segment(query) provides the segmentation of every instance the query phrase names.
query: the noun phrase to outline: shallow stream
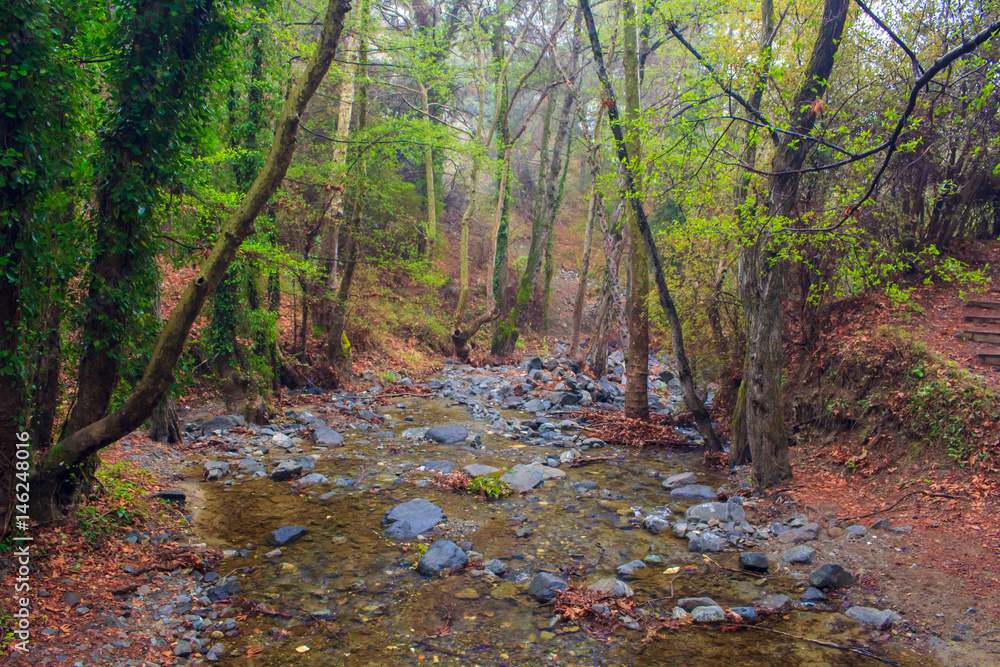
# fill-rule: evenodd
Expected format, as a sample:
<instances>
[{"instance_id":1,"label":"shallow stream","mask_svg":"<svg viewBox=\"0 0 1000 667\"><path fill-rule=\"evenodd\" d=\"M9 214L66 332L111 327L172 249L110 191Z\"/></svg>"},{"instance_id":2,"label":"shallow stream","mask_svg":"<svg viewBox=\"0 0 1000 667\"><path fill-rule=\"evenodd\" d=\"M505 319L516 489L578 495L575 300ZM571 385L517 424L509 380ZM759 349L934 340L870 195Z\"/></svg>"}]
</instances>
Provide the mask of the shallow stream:
<instances>
[{"instance_id":1,"label":"shallow stream","mask_svg":"<svg viewBox=\"0 0 1000 667\"><path fill-rule=\"evenodd\" d=\"M295 618L262 616L244 626L259 624L263 631L238 638L223 663L250 667L281 666L462 664L486 667L510 665L875 665L873 659L757 629L723 633L717 625L692 625L643 645L642 632L623 628L603 639L553 617L553 609L529 596L526 583L539 571L587 573L572 579L578 585L617 575L616 566L652 555L659 557L629 581L638 602L651 612L668 616L679 597L709 596L724 606L742 606L767 594L784 593L796 600L804 585L786 574L754 575L720 570L670 534L652 535L642 528L636 514L683 512L692 503L669 497L651 471L664 475L687 471L699 472L699 482L717 486L726 480L703 472L700 453L677 454L661 450L591 450L590 455L624 455L624 459L563 469L567 478L551 480L529 494L493 501L416 484L430 475L403 469L434 460L451 460L456 470L474 461L502 468L525 462L554 450L525 444L492 433L464 407L441 398L406 397L382 411L390 419L378 432L348 431L345 446L328 452L317 464L316 473L355 480L355 486L329 486L301 495L287 483L262 478L233 485L199 484L203 507L196 513L195 530L213 547L251 550L251 557L230 559L216 569L224 575L237 568L259 567L241 579L242 597L262 603L266 608L294 614ZM510 568L502 581L475 578L467 571L431 579L416 573L417 540L406 550L382 536L381 516L397 504L419 497L442 507L449 521L426 533L426 544L440 538L470 542L483 560L504 560ZM841 614L795 610L761 621L761 625L790 634L860 648L871 644L871 635ZM405 428L459 424L482 437L483 450L402 440L398 434ZM265 559L270 531L289 524L303 525L310 531L303 539L281 548L280 558ZM880 644L878 654L901 665L938 663ZM711 555L718 564L738 569L736 552ZM598 485L586 493L572 483L590 479ZM332 488L338 492L325 501L318 497ZM517 528L529 528L532 534L518 538ZM526 418L525 413L505 412L506 417Z\"/></svg>"}]
</instances>

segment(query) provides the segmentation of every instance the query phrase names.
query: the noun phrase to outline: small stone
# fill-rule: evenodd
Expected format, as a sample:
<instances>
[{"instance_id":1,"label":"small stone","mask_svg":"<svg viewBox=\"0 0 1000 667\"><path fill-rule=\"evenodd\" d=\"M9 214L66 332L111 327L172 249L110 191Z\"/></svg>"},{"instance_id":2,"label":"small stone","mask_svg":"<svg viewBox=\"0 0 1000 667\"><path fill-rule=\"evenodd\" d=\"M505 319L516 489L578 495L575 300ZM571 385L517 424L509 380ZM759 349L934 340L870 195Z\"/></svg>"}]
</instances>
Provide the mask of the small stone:
<instances>
[{"instance_id":1,"label":"small stone","mask_svg":"<svg viewBox=\"0 0 1000 667\"><path fill-rule=\"evenodd\" d=\"M809 587L799 598L804 602L821 602L828 599L824 593L815 587Z\"/></svg>"},{"instance_id":2,"label":"small stone","mask_svg":"<svg viewBox=\"0 0 1000 667\"><path fill-rule=\"evenodd\" d=\"M743 621L750 623L756 622L758 618L757 610L752 607L732 607L731 611L739 615Z\"/></svg>"},{"instance_id":3,"label":"small stone","mask_svg":"<svg viewBox=\"0 0 1000 667\"><path fill-rule=\"evenodd\" d=\"M498 576L504 574L508 569L507 564L502 561L495 559L491 559L483 564L483 569L493 573Z\"/></svg>"},{"instance_id":4,"label":"small stone","mask_svg":"<svg viewBox=\"0 0 1000 667\"><path fill-rule=\"evenodd\" d=\"M791 608L793 604L792 600L788 596L781 594L777 594L763 598L755 603L761 609L768 612L776 612L785 610Z\"/></svg>"},{"instance_id":5,"label":"small stone","mask_svg":"<svg viewBox=\"0 0 1000 667\"><path fill-rule=\"evenodd\" d=\"M68 607L73 608L80 604L82 602L82 598L77 592L71 591L66 593L64 599Z\"/></svg>"},{"instance_id":6,"label":"small stone","mask_svg":"<svg viewBox=\"0 0 1000 667\"><path fill-rule=\"evenodd\" d=\"M766 573L769 568L768 560L766 554L759 552L742 552L739 557L740 567L745 570L752 572L762 573Z\"/></svg>"},{"instance_id":7,"label":"small stone","mask_svg":"<svg viewBox=\"0 0 1000 667\"><path fill-rule=\"evenodd\" d=\"M670 493L671 497L683 497L707 500L714 500L717 496L716 492L709 486L701 485L688 485L672 489Z\"/></svg>"},{"instance_id":8,"label":"small stone","mask_svg":"<svg viewBox=\"0 0 1000 667\"><path fill-rule=\"evenodd\" d=\"M446 570L455 571L465 566L469 560L467 554L453 542L448 540L439 540L433 544L421 558L417 568L420 573L429 576L437 575Z\"/></svg>"},{"instance_id":9,"label":"small stone","mask_svg":"<svg viewBox=\"0 0 1000 667\"><path fill-rule=\"evenodd\" d=\"M782 559L786 562L800 564L812 564L815 553L815 549L803 545L788 548L783 554Z\"/></svg>"},{"instance_id":10,"label":"small stone","mask_svg":"<svg viewBox=\"0 0 1000 667\"><path fill-rule=\"evenodd\" d=\"M893 624L902 620L901 616L895 612L890 610L879 610L874 608L858 606L852 606L846 611L846 615L861 624L871 626L881 630L889 629Z\"/></svg>"},{"instance_id":11,"label":"small stone","mask_svg":"<svg viewBox=\"0 0 1000 667\"><path fill-rule=\"evenodd\" d=\"M645 563L641 560L634 560L619 566L618 565L617 571L619 575L626 576L634 576L636 571L647 567Z\"/></svg>"},{"instance_id":12,"label":"small stone","mask_svg":"<svg viewBox=\"0 0 1000 667\"><path fill-rule=\"evenodd\" d=\"M696 484L697 478L695 474L691 472L683 472L685 473L676 474L666 478L661 484L663 488L671 490L684 486Z\"/></svg>"},{"instance_id":13,"label":"small stone","mask_svg":"<svg viewBox=\"0 0 1000 667\"><path fill-rule=\"evenodd\" d=\"M874 522L872 526L873 529L884 530L890 530L892 527L890 519L881 519Z\"/></svg>"},{"instance_id":14,"label":"small stone","mask_svg":"<svg viewBox=\"0 0 1000 667\"><path fill-rule=\"evenodd\" d=\"M696 597L694 598L683 598L677 601L677 606L689 612L693 610L694 608L702 606L719 606L713 599L705 597Z\"/></svg>"},{"instance_id":15,"label":"small stone","mask_svg":"<svg viewBox=\"0 0 1000 667\"><path fill-rule=\"evenodd\" d=\"M461 590L455 594L455 597L461 599L470 599L468 600L477 599L481 596L479 594L474 588L470 587Z\"/></svg>"},{"instance_id":16,"label":"small stone","mask_svg":"<svg viewBox=\"0 0 1000 667\"><path fill-rule=\"evenodd\" d=\"M273 530L270 537L270 543L275 546L283 546L292 543L302 537L309 532L304 526L292 525Z\"/></svg>"},{"instance_id":17,"label":"small stone","mask_svg":"<svg viewBox=\"0 0 1000 667\"><path fill-rule=\"evenodd\" d=\"M185 658L191 655L194 651L191 643L181 639L173 649L173 654L178 657Z\"/></svg>"},{"instance_id":18,"label":"small stone","mask_svg":"<svg viewBox=\"0 0 1000 667\"><path fill-rule=\"evenodd\" d=\"M852 525L845 528L847 535L848 539L859 539L867 535L868 531L867 528L861 525Z\"/></svg>"},{"instance_id":19,"label":"small stone","mask_svg":"<svg viewBox=\"0 0 1000 667\"><path fill-rule=\"evenodd\" d=\"M643 521L643 527L652 534L659 534L665 532L671 528L671 523L663 518L655 516L647 516Z\"/></svg>"},{"instance_id":20,"label":"small stone","mask_svg":"<svg viewBox=\"0 0 1000 667\"><path fill-rule=\"evenodd\" d=\"M539 602L547 602L555 598L558 593L564 591L568 588L567 582L559 577L550 573L544 572L540 572L534 576L529 585L529 591Z\"/></svg>"},{"instance_id":21,"label":"small stone","mask_svg":"<svg viewBox=\"0 0 1000 667\"><path fill-rule=\"evenodd\" d=\"M809 580L810 585L820 589L828 589L845 588L851 586L854 581L853 575L840 565L835 563L827 563L815 569L810 573Z\"/></svg>"},{"instance_id":22,"label":"small stone","mask_svg":"<svg viewBox=\"0 0 1000 667\"><path fill-rule=\"evenodd\" d=\"M634 593L632 588L627 584L620 580L612 578L605 578L587 586L588 589L596 591L603 594L618 597L632 597Z\"/></svg>"},{"instance_id":23,"label":"small stone","mask_svg":"<svg viewBox=\"0 0 1000 667\"><path fill-rule=\"evenodd\" d=\"M694 622L712 622L723 621L725 618L725 614L722 608L718 606L701 606L693 608L690 613L691 617Z\"/></svg>"}]
</instances>

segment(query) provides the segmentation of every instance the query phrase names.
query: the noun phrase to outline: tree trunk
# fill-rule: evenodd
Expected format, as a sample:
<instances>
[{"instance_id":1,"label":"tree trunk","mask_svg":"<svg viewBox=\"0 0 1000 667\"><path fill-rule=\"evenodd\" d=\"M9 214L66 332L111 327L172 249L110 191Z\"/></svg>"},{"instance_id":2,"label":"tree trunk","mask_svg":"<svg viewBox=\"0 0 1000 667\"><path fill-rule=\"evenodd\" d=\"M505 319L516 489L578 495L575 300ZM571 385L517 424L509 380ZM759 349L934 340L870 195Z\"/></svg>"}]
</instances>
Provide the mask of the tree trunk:
<instances>
[{"instance_id":1,"label":"tree trunk","mask_svg":"<svg viewBox=\"0 0 1000 667\"><path fill-rule=\"evenodd\" d=\"M660 257L651 233L632 169L614 93L604 62L603 54L588 0L579 0L586 24L605 98L608 103L608 113L611 129L615 140L617 157L622 166L626 180L626 191L652 265L660 303L670 327L674 354L678 365L678 375L686 405L692 412L707 449L711 451L721 451L722 447L712 427L710 415L695 390L689 362L684 349L683 336L678 315L666 282Z\"/></svg>"},{"instance_id":2,"label":"tree trunk","mask_svg":"<svg viewBox=\"0 0 1000 667\"><path fill-rule=\"evenodd\" d=\"M426 255L428 259L433 259L437 235L437 212L434 156L431 138L431 119L427 88L422 81L418 80L421 102L425 125L427 130L427 145L424 150L424 154L426 189L426 207L427 211L426 226L424 233L426 241Z\"/></svg>"},{"instance_id":3,"label":"tree trunk","mask_svg":"<svg viewBox=\"0 0 1000 667\"><path fill-rule=\"evenodd\" d=\"M255 218L280 184L293 157L300 117L332 62L343 26L343 18L350 8L348 0L330 0L317 47L298 82L288 96L276 125L275 136L266 162L249 191L229 220L195 280L188 286L162 330L143 376L123 404L109 415L73 433L54 446L38 460L32 474L32 516L46 522L59 514L59 507L55 504L56 492L67 471L87 457L138 427L149 417L173 381L173 370L192 326L206 300L220 282L242 243L253 232Z\"/></svg>"},{"instance_id":4,"label":"tree trunk","mask_svg":"<svg viewBox=\"0 0 1000 667\"><path fill-rule=\"evenodd\" d=\"M782 342L783 316L782 304L788 261L782 257L783 239L768 227L758 231L755 243L743 251L740 258L740 289L748 326L746 363L741 387L747 442L751 457L754 483L760 488L772 486L791 477L787 435L784 424L781 391L783 348ZM809 135L814 128L816 117L812 111L813 103L825 93L848 14L848 0L825 0L822 20L809 63L789 112L790 128L799 135ZM783 220L794 214L797 206L800 171L811 144L789 134L782 134L776 141L768 187L768 220Z\"/></svg>"},{"instance_id":5,"label":"tree trunk","mask_svg":"<svg viewBox=\"0 0 1000 667\"><path fill-rule=\"evenodd\" d=\"M360 242L358 238L362 231L362 215L366 202L368 185L367 174L367 161L364 147L358 147L355 164L358 176L350 220L347 227L348 236L344 268L333 306L326 350L327 360L344 376L351 377L349 344L344 333L351 289L358 261ZM369 87L367 75L368 52L367 47L368 9L369 1L365 0L359 13L362 26L359 32L358 62L356 76L358 82L357 111L356 137L363 138L367 129L368 115L368 93Z\"/></svg>"},{"instance_id":6,"label":"tree trunk","mask_svg":"<svg viewBox=\"0 0 1000 667\"><path fill-rule=\"evenodd\" d=\"M648 347L649 331L648 322L649 260L636 217L636 209L631 205L628 209L628 225L630 241L630 303L628 323L629 338L626 365L626 383L624 401L625 417L649 420L648 389ZM633 175L633 186L624 195L631 198L639 198L642 192L641 173L641 144L638 125L639 115L638 48L634 0L622 0L623 40L623 55L626 107L624 133L629 159L627 167Z\"/></svg>"},{"instance_id":7,"label":"tree trunk","mask_svg":"<svg viewBox=\"0 0 1000 667\"><path fill-rule=\"evenodd\" d=\"M579 279L572 319L572 330L570 346L570 358L577 359L581 354L579 349L583 315L585 304L592 249L594 221L597 206L603 206L603 202L595 186L591 192L584 238L584 250L579 269Z\"/></svg>"}]
</instances>

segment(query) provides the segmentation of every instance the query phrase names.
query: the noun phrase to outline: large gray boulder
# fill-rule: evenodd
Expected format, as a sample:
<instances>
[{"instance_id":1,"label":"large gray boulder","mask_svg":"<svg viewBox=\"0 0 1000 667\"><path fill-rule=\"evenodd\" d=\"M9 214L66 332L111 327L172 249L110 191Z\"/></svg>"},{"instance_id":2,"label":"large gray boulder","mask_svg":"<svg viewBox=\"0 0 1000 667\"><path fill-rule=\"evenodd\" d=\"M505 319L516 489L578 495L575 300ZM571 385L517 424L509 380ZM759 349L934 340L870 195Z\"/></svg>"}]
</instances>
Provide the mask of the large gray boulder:
<instances>
[{"instance_id":1,"label":"large gray boulder","mask_svg":"<svg viewBox=\"0 0 1000 667\"><path fill-rule=\"evenodd\" d=\"M468 436L468 431L464 426L456 425L440 426L429 429L425 434L426 438L438 443L447 445L454 444L458 444L465 441Z\"/></svg>"},{"instance_id":2,"label":"large gray boulder","mask_svg":"<svg viewBox=\"0 0 1000 667\"><path fill-rule=\"evenodd\" d=\"M435 576L446 570L455 571L465 566L468 562L468 557L465 551L449 540L439 540L433 544L421 558L418 564L418 571L427 576Z\"/></svg>"},{"instance_id":3,"label":"large gray boulder","mask_svg":"<svg viewBox=\"0 0 1000 667\"><path fill-rule=\"evenodd\" d=\"M386 512L381 522L388 527L382 534L391 539L407 540L411 539L435 526L446 518L442 510L437 506L425 499L420 498L398 505Z\"/></svg>"},{"instance_id":4,"label":"large gray boulder","mask_svg":"<svg viewBox=\"0 0 1000 667\"><path fill-rule=\"evenodd\" d=\"M685 514L685 519L689 521L693 520L705 521L714 518L723 523L731 522L738 523L745 520L745 513L744 509L741 505L734 503L709 502L693 506L688 509Z\"/></svg>"},{"instance_id":5,"label":"large gray boulder","mask_svg":"<svg viewBox=\"0 0 1000 667\"><path fill-rule=\"evenodd\" d=\"M519 493L526 492L542 484L545 475L537 469L523 464L517 464L508 472L503 474L500 479L510 485L513 490Z\"/></svg>"}]
</instances>

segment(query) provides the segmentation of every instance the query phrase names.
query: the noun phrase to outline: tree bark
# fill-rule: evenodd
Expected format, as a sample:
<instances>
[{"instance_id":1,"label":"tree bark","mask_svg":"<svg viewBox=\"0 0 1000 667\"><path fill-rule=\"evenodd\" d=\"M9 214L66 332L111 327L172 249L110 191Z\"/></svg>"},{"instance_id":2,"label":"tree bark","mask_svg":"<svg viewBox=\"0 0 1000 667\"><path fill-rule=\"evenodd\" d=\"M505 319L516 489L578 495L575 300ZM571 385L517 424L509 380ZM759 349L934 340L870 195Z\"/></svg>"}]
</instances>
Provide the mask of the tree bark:
<instances>
[{"instance_id":1,"label":"tree bark","mask_svg":"<svg viewBox=\"0 0 1000 667\"><path fill-rule=\"evenodd\" d=\"M592 188L584 237L584 250L579 269L579 279L572 318L572 329L570 345L570 358L577 359L580 355L580 339L583 315L586 299L588 279L592 249L594 222L597 206L604 206L596 187Z\"/></svg>"},{"instance_id":2,"label":"tree bark","mask_svg":"<svg viewBox=\"0 0 1000 667\"><path fill-rule=\"evenodd\" d=\"M628 324L629 332L624 403L625 417L649 420L648 389L648 330L649 260L636 217L636 206L628 206L627 213L630 247L630 298ZM634 0L621 0L623 28L623 55L626 111L623 131L629 162L626 167L633 176L632 187L624 193L627 198L640 198L642 190L642 157L638 123L639 118L638 41Z\"/></svg>"},{"instance_id":3,"label":"tree bark","mask_svg":"<svg viewBox=\"0 0 1000 667\"><path fill-rule=\"evenodd\" d=\"M32 474L32 514L37 520L50 520L59 514L59 508L54 505L55 493L64 475L77 463L140 426L151 414L173 381L173 370L192 326L206 300L220 282L242 243L253 232L255 218L280 184L294 155L296 137L301 116L332 62L343 27L343 20L350 7L348 0L330 0L317 47L305 70L287 98L277 123L274 139L267 159L252 186L224 227L223 231L194 281L189 284L160 334L143 376L121 406L105 417L73 433L54 446L39 459Z\"/></svg>"},{"instance_id":4,"label":"tree bark","mask_svg":"<svg viewBox=\"0 0 1000 667\"><path fill-rule=\"evenodd\" d=\"M603 54L590 6L588 0L579 0L586 24L599 76L608 106L608 113L611 129L615 140L617 157L624 170L627 194L652 265L660 303L670 326L674 354L678 364L678 376L685 402L694 415L699 430L709 451L721 451L722 447L712 427L710 415L695 390L689 362L684 349L683 335L677 311L666 283L660 256L654 242L636 184L613 89L604 62Z\"/></svg>"}]
</instances>

